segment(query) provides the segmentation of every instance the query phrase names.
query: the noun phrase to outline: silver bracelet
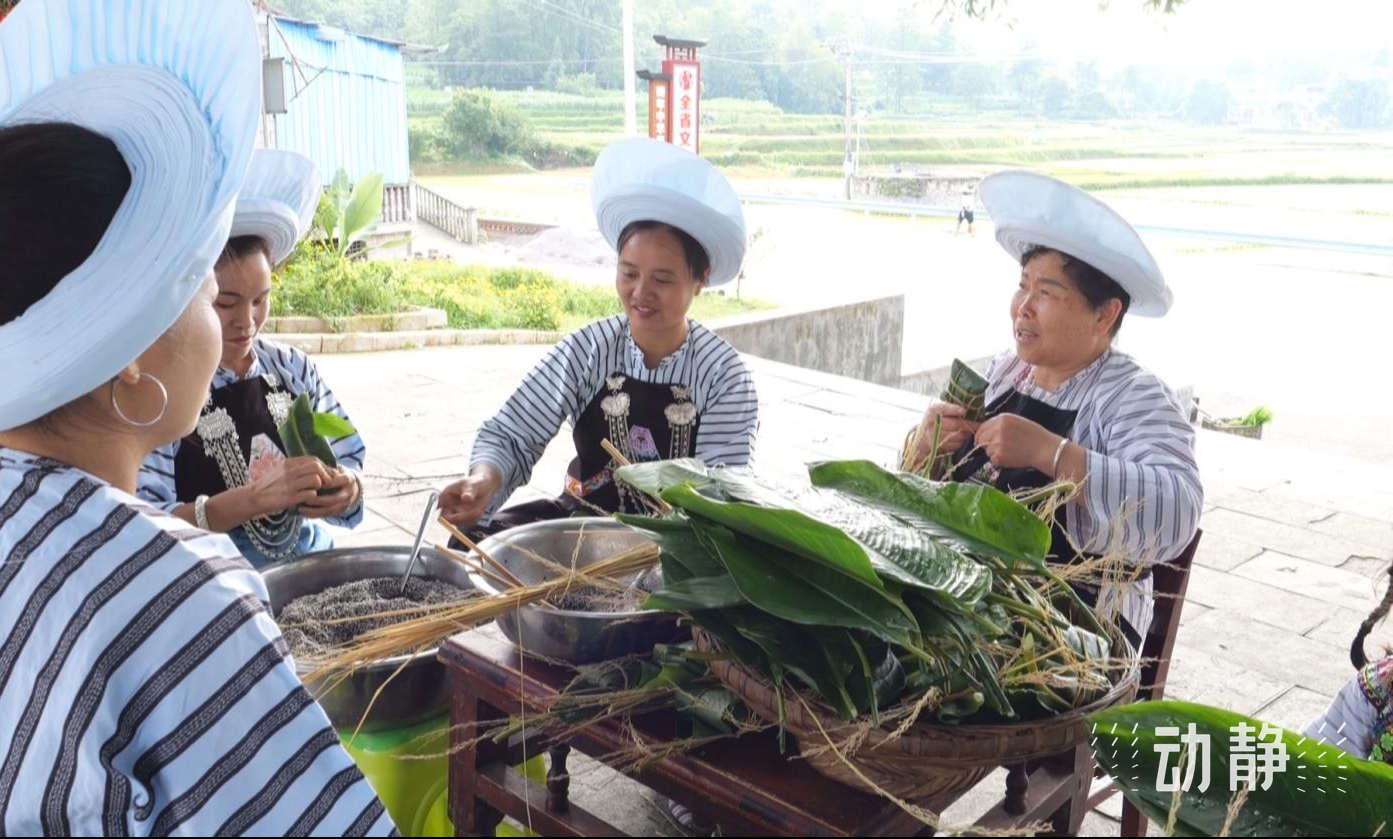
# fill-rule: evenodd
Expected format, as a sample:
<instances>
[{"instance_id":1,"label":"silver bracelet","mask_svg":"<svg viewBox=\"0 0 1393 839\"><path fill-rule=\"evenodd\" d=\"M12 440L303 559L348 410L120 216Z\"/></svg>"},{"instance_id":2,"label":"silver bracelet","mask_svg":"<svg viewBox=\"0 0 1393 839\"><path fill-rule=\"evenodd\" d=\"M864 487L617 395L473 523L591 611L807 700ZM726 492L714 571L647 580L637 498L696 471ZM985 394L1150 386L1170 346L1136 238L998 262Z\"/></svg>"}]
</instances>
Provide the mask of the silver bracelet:
<instances>
[{"instance_id":1,"label":"silver bracelet","mask_svg":"<svg viewBox=\"0 0 1393 839\"><path fill-rule=\"evenodd\" d=\"M1069 441L1066 435L1061 441L1057 448L1053 458L1051 473L1051 477L1057 478L1059 462L1063 453Z\"/></svg>"},{"instance_id":2,"label":"silver bracelet","mask_svg":"<svg viewBox=\"0 0 1393 839\"><path fill-rule=\"evenodd\" d=\"M194 504L195 522L197 527L206 531L211 531L207 516L207 505L209 501L209 495L200 495L195 498Z\"/></svg>"}]
</instances>

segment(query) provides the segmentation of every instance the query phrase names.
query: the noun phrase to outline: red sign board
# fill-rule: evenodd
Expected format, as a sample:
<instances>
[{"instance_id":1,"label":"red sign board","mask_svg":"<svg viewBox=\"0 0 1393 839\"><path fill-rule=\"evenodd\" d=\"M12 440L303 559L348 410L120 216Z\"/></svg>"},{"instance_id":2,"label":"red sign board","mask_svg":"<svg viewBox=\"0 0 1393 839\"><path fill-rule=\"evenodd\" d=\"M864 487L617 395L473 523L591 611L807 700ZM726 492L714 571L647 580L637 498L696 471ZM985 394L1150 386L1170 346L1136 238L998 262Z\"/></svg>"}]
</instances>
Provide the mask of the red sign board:
<instances>
[{"instance_id":1,"label":"red sign board","mask_svg":"<svg viewBox=\"0 0 1393 839\"><path fill-rule=\"evenodd\" d=\"M669 86L667 82L659 79L652 79L649 83L649 138L670 142L668 134L669 95Z\"/></svg>"},{"instance_id":2,"label":"red sign board","mask_svg":"<svg viewBox=\"0 0 1393 839\"><path fill-rule=\"evenodd\" d=\"M663 66L663 73L672 77L669 100L669 142L694 153L700 153L699 131L700 127L700 65L697 61L681 60L665 60Z\"/></svg>"}]
</instances>

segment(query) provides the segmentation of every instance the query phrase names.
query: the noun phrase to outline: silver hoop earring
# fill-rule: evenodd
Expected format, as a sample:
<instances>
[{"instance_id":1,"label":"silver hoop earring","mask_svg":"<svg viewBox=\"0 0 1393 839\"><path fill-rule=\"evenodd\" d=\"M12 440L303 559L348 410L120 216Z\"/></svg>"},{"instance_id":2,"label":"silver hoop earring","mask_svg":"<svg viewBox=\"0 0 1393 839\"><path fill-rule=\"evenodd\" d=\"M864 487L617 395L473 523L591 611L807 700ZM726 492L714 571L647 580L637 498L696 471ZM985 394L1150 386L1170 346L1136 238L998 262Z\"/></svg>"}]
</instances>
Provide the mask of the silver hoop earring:
<instances>
[{"instance_id":1,"label":"silver hoop earring","mask_svg":"<svg viewBox=\"0 0 1393 839\"><path fill-rule=\"evenodd\" d=\"M144 422L138 422L129 418L119 405L117 394L117 389L120 379L113 379L111 387L111 403L114 410L121 420L132 426L139 428L147 428L155 425L163 419L169 403L169 396L165 385L154 375L141 372L138 381L149 380L158 388L162 398L162 403L158 413L152 420Z\"/></svg>"}]
</instances>

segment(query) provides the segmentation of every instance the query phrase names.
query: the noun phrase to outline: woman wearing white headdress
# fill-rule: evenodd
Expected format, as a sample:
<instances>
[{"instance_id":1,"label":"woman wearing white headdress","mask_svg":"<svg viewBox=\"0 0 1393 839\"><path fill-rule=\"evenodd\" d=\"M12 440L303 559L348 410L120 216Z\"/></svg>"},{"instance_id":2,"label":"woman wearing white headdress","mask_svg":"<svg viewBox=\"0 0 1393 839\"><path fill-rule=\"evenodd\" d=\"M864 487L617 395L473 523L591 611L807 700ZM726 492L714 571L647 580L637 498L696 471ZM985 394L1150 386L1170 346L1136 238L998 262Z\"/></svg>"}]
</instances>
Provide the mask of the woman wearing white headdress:
<instances>
[{"instance_id":1,"label":"woman wearing white headdress","mask_svg":"<svg viewBox=\"0 0 1393 839\"><path fill-rule=\"evenodd\" d=\"M616 286L625 313L587 326L564 339L533 369L502 409L482 426L473 449L469 476L444 490L439 503L446 518L479 536L531 521L563 517L583 507L639 512L639 501L613 480L614 461L600 444L607 438L631 462L697 457L709 465L745 465L750 462L757 425L758 402L750 374L733 347L686 315L694 299L705 289L737 277L747 244L740 201L728 181L704 159L668 144L646 139L629 139L608 146L597 159L591 193L599 227L618 255ZM533 466L566 420L572 425L576 454L566 477L566 494L497 511L510 494L528 481Z\"/></svg>"},{"instance_id":2,"label":"woman wearing white headdress","mask_svg":"<svg viewBox=\"0 0 1393 839\"><path fill-rule=\"evenodd\" d=\"M285 457L277 432L296 396L309 394L313 411L349 418L308 357L302 350L265 339L259 334L269 314L273 267L285 260L308 230L320 195L321 179L312 161L293 152L256 150L239 197L229 240L215 267L218 290L215 306L222 325L222 355L209 398L195 431L184 439L155 451L146 461L140 476L140 495L203 529L229 533L244 555L256 566L333 547L332 536L317 521L354 528L363 518L361 473L366 451L356 432L331 443L339 466L330 469L314 456Z\"/></svg>"},{"instance_id":3,"label":"woman wearing white headdress","mask_svg":"<svg viewBox=\"0 0 1393 839\"><path fill-rule=\"evenodd\" d=\"M25 0L0 25L0 520L0 835L389 833L393 824L299 679L266 605L267 589L227 537L198 530L136 498L137 473L148 452L191 431L220 355L212 266L227 237L236 192L246 171L259 114L260 62L252 10L245 0L207 0L193 12L185 0Z\"/></svg>"},{"instance_id":4,"label":"woman wearing white headdress","mask_svg":"<svg viewBox=\"0 0 1393 839\"><path fill-rule=\"evenodd\" d=\"M1137 647L1152 621L1152 584L1148 566L1180 555L1196 532L1204 498L1194 452L1195 435L1178 400L1162 381L1112 346L1125 313L1157 317L1166 314L1173 298L1152 255L1131 225L1102 202L1061 181L1031 172L1009 171L990 176L979 184L979 193L995 227L997 240L1019 265L1018 285L1009 307L1015 346L992 361L983 422L970 421L961 407L938 402L927 411L918 458L928 455L934 423L940 423L939 451L956 452L952 479L985 481L1005 490L1033 489L1061 479L1081 485L1081 493L1056 516L1052 554L1061 563L1084 555L1120 552L1137 567L1139 578L1124 588L1103 581L1100 589L1076 586L1119 624Z\"/></svg>"}]
</instances>

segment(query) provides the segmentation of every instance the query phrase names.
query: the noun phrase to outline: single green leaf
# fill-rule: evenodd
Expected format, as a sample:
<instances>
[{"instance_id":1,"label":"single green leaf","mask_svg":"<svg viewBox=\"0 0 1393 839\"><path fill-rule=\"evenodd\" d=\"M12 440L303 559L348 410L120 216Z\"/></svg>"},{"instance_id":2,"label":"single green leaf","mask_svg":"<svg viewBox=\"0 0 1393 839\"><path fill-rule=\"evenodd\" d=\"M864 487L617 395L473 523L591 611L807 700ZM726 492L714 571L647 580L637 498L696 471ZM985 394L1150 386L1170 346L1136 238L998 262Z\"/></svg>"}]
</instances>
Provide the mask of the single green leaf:
<instances>
[{"instance_id":1,"label":"single green leaf","mask_svg":"<svg viewBox=\"0 0 1393 839\"><path fill-rule=\"evenodd\" d=\"M341 229L340 248L345 254L353 240L381 214L384 186L384 180L381 173L372 173L365 176L354 186L341 220Z\"/></svg>"},{"instance_id":2,"label":"single green leaf","mask_svg":"<svg viewBox=\"0 0 1393 839\"><path fill-rule=\"evenodd\" d=\"M718 484L709 470L700 460L690 459L664 460L639 463L620 467L614 474L617 479L654 498L661 497L662 491L672 486L689 485L703 491Z\"/></svg>"},{"instance_id":3,"label":"single green leaf","mask_svg":"<svg viewBox=\"0 0 1393 839\"><path fill-rule=\"evenodd\" d=\"M305 456L307 452L304 443L301 438L295 418L292 413L285 420L278 428L278 432L284 450L287 457L298 457Z\"/></svg>"},{"instance_id":4,"label":"single green leaf","mask_svg":"<svg viewBox=\"0 0 1393 839\"><path fill-rule=\"evenodd\" d=\"M727 574L724 566L699 538L690 522L684 517L660 518L616 513L616 519L647 534L658 544L660 551L660 560L664 565L664 583L674 583L695 577L715 577ZM669 563L679 567L669 571Z\"/></svg>"},{"instance_id":5,"label":"single green leaf","mask_svg":"<svg viewBox=\"0 0 1393 839\"><path fill-rule=\"evenodd\" d=\"M766 507L796 510L845 532L862 545L875 572L884 580L947 595L951 607L968 606L978 601L990 590L992 574L982 563L958 550L956 542L868 505L862 500L835 490L818 488L807 485L801 487L773 486L738 471L721 469L712 471L711 477L730 499Z\"/></svg>"},{"instance_id":6,"label":"single green leaf","mask_svg":"<svg viewBox=\"0 0 1393 839\"><path fill-rule=\"evenodd\" d=\"M354 435L357 431L351 423L336 414L315 412L313 416L313 433L331 440L336 440Z\"/></svg>"},{"instance_id":7,"label":"single green leaf","mask_svg":"<svg viewBox=\"0 0 1393 839\"><path fill-rule=\"evenodd\" d=\"M795 510L763 507L748 504L714 500L685 485L674 485L665 490L662 495L664 501L760 541L783 549L813 561L871 587L882 588L883 583L872 567L864 547L839 529Z\"/></svg>"},{"instance_id":8,"label":"single green leaf","mask_svg":"<svg viewBox=\"0 0 1393 839\"><path fill-rule=\"evenodd\" d=\"M911 474L890 472L869 461L837 461L812 464L809 472L814 485L838 489L906 520L957 541L965 552L999 557L1008 562L1042 568L1051 543L1050 528L1026 507L995 488L978 485L934 482Z\"/></svg>"},{"instance_id":9,"label":"single green leaf","mask_svg":"<svg viewBox=\"0 0 1393 839\"><path fill-rule=\"evenodd\" d=\"M731 577L723 574L717 577L696 577L665 585L663 589L648 596L643 605L643 609L670 611L681 611L728 608L746 604L745 600Z\"/></svg>"},{"instance_id":10,"label":"single green leaf","mask_svg":"<svg viewBox=\"0 0 1393 839\"><path fill-rule=\"evenodd\" d=\"M1195 835L1215 836L1224 825L1232 792L1229 767L1234 763L1233 729L1240 724L1250 726L1254 742L1262 729L1261 721L1218 708L1177 701L1160 701L1118 706L1089 716L1091 745L1099 763L1114 777L1126 797L1163 824L1171 806L1172 793L1156 790L1162 755L1155 750L1158 743L1179 744L1179 737L1158 737L1157 727L1175 727L1185 733L1193 722L1197 734L1209 736L1210 783L1206 792L1198 791L1202 767L1197 764L1191 790L1180 794L1179 820ZM1362 760L1332 746L1318 744L1297 733L1278 729L1289 761L1284 770L1272 774L1269 788L1252 790L1229 830L1231 836L1393 836L1393 766ZM1167 755L1167 773L1176 768L1180 754Z\"/></svg>"},{"instance_id":11,"label":"single green leaf","mask_svg":"<svg viewBox=\"0 0 1393 839\"><path fill-rule=\"evenodd\" d=\"M315 432L314 413L310 405L308 393L301 393L292 404L290 419L294 422L295 428L306 454L317 457L329 468L337 467L337 460L328 442Z\"/></svg>"},{"instance_id":12,"label":"single green leaf","mask_svg":"<svg viewBox=\"0 0 1393 839\"><path fill-rule=\"evenodd\" d=\"M969 609L991 590L992 572L976 559L963 553L956 542L946 539L925 527L917 526L842 492L810 487L797 495L794 503L803 511L846 532L865 547L873 568L884 579L912 587L946 595L944 605L951 608Z\"/></svg>"}]
</instances>

